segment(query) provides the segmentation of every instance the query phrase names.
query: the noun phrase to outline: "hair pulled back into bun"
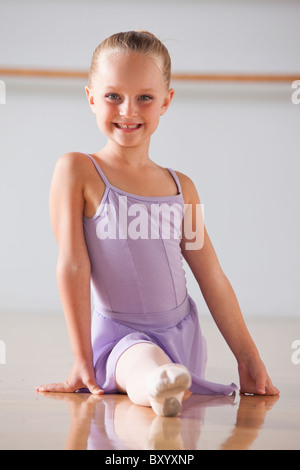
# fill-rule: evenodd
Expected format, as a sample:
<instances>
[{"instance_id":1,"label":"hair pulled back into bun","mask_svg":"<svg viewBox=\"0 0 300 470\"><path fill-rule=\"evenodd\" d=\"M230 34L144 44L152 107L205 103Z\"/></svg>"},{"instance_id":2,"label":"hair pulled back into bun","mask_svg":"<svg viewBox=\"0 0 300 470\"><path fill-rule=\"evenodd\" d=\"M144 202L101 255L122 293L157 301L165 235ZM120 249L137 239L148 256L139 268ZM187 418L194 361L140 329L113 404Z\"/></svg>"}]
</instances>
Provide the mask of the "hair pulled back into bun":
<instances>
[{"instance_id":1,"label":"hair pulled back into bun","mask_svg":"<svg viewBox=\"0 0 300 470\"><path fill-rule=\"evenodd\" d=\"M152 33L148 31L141 30L137 30L137 32L150 35L151 36L156 39L158 38Z\"/></svg>"}]
</instances>

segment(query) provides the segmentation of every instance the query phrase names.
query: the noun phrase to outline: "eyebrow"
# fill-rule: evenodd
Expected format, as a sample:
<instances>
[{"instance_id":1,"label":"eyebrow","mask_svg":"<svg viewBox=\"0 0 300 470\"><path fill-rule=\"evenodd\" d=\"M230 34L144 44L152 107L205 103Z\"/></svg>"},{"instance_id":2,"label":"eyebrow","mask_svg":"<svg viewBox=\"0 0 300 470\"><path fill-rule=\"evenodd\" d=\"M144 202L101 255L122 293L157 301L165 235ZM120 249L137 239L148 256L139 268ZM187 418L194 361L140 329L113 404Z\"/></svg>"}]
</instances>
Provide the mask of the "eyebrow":
<instances>
[{"instance_id":1,"label":"eyebrow","mask_svg":"<svg viewBox=\"0 0 300 470\"><path fill-rule=\"evenodd\" d=\"M155 90L151 88L149 88L141 90L142 93L145 93L154 92Z\"/></svg>"},{"instance_id":2,"label":"eyebrow","mask_svg":"<svg viewBox=\"0 0 300 470\"><path fill-rule=\"evenodd\" d=\"M155 90L151 88L148 88L146 89L139 90L138 94L139 93L141 94L146 93L154 93L155 91ZM118 90L119 87L117 86L112 85L110 86L105 88L105 91Z\"/></svg>"}]
</instances>

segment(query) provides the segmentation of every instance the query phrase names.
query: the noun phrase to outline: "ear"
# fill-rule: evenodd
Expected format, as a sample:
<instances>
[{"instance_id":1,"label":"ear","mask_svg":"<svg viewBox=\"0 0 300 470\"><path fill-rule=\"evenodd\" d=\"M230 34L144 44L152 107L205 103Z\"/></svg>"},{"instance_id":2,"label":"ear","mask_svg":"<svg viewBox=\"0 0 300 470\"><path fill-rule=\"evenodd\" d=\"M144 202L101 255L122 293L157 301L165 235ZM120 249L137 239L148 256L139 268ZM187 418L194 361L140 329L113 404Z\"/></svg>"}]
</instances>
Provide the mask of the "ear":
<instances>
[{"instance_id":1,"label":"ear","mask_svg":"<svg viewBox=\"0 0 300 470\"><path fill-rule=\"evenodd\" d=\"M93 113L95 113L95 109L94 96L91 87L87 86L85 86L85 90L90 107Z\"/></svg>"},{"instance_id":2,"label":"ear","mask_svg":"<svg viewBox=\"0 0 300 470\"><path fill-rule=\"evenodd\" d=\"M175 93L175 90L173 89L169 89L163 101L161 108L160 116L162 116L167 110L172 100Z\"/></svg>"}]
</instances>

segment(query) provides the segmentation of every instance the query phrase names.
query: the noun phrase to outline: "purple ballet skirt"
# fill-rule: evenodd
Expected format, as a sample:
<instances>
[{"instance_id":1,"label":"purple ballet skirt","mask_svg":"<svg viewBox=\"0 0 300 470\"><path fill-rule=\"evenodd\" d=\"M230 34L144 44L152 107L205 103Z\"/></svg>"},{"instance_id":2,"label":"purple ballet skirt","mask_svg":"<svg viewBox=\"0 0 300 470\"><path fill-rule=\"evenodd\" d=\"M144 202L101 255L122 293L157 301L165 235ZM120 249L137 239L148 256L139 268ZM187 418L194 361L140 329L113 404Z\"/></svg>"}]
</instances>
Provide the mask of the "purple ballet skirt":
<instances>
[{"instance_id":1,"label":"purple ballet skirt","mask_svg":"<svg viewBox=\"0 0 300 470\"><path fill-rule=\"evenodd\" d=\"M106 186L103 197L95 215L90 218L83 216L84 233L91 264L91 285L94 308L92 320L92 343L96 381L100 388L107 393L117 393L115 374L116 364L122 353L135 344L144 342L158 345L173 362L182 364L188 368L192 378L191 392L212 395L228 395L237 390L236 384L224 385L205 380L205 371L207 356L205 340L201 332L196 304L188 293L182 255L180 247L182 221L184 213L184 201L179 180L174 170L167 168L177 184L178 194L173 196L151 197L135 195L112 186L96 161L90 154L83 154L90 158Z\"/></svg>"}]
</instances>

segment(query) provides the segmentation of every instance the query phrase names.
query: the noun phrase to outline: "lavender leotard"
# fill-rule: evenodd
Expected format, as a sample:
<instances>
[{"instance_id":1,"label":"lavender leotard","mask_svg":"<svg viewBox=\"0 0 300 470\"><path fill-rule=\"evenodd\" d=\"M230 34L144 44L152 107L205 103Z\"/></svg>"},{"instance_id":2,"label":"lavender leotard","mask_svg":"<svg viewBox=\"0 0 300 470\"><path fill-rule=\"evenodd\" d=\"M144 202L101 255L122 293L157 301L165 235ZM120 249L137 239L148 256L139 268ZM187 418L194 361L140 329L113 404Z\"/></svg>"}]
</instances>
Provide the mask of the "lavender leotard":
<instances>
[{"instance_id":1,"label":"lavender leotard","mask_svg":"<svg viewBox=\"0 0 300 470\"><path fill-rule=\"evenodd\" d=\"M123 352L135 344L143 342L155 344L162 348L171 361L185 365L190 372L192 379L191 391L195 393L225 395L232 393L237 388L235 384L227 385L216 384L205 380L204 375L206 363L206 344L200 328L197 307L188 293L180 246L181 225L184 212L184 201L179 180L174 170L168 168L178 187L178 194L173 196L153 197L138 196L119 189L110 184L97 162L90 154L84 154L91 159L106 187L102 200L94 216L90 218L83 216L84 233L91 264L91 285L94 307L92 322L92 342L96 380L99 386L107 393L116 393L115 369L117 361Z\"/></svg>"}]
</instances>

